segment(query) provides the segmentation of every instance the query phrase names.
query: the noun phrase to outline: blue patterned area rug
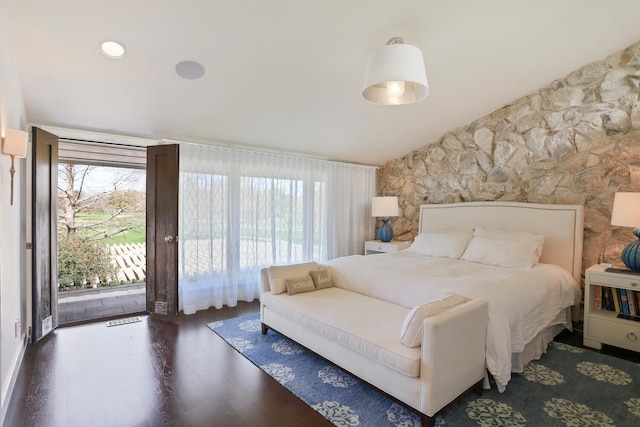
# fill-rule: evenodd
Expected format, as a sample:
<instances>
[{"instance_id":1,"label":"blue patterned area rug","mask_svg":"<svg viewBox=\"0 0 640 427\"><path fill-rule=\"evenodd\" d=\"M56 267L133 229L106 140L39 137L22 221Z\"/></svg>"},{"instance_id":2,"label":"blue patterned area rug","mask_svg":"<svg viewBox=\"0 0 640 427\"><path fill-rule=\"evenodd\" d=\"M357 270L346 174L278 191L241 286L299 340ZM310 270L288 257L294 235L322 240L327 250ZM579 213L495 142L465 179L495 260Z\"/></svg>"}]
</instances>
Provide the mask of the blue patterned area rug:
<instances>
[{"instance_id":1,"label":"blue patterned area rug","mask_svg":"<svg viewBox=\"0 0 640 427\"><path fill-rule=\"evenodd\" d=\"M481 396L470 393L454 404L435 421L437 426L640 426L640 365L630 362L564 344L553 342L541 360L530 363L523 374L514 374L505 392L499 394L494 386ZM369 385L338 368L303 347L271 330L263 337L258 313L221 321L213 322L207 325L238 351L336 426L406 427L421 426L420 417Z\"/></svg>"}]
</instances>

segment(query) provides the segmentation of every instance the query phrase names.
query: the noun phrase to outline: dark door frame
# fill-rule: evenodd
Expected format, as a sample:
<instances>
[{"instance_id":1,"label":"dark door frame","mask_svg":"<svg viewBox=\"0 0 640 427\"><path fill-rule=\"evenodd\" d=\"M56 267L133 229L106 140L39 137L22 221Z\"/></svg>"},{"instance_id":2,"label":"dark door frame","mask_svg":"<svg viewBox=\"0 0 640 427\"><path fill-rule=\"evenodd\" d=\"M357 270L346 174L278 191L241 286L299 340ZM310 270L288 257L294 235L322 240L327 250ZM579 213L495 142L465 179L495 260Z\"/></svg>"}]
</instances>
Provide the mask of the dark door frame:
<instances>
[{"instance_id":1,"label":"dark door frame","mask_svg":"<svg viewBox=\"0 0 640 427\"><path fill-rule=\"evenodd\" d=\"M146 308L149 313L174 316L178 315L178 195L179 173L179 146L176 144L147 147L147 226L146 230L147 254L147 297Z\"/></svg>"},{"instance_id":2,"label":"dark door frame","mask_svg":"<svg viewBox=\"0 0 640 427\"><path fill-rule=\"evenodd\" d=\"M32 135L32 282L32 327L31 342L37 342L58 326L57 303L57 181L58 137L37 127L33 127L31 131Z\"/></svg>"}]
</instances>

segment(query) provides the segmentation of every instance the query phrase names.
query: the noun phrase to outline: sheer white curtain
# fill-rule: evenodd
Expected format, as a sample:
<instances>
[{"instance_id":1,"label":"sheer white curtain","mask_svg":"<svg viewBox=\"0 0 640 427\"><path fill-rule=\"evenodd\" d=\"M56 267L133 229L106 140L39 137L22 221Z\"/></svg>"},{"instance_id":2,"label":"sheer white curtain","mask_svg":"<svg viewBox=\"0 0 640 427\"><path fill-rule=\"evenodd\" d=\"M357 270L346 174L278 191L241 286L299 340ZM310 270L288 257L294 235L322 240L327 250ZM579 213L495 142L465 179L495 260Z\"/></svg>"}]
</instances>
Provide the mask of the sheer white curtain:
<instances>
[{"instance_id":1,"label":"sheer white curtain","mask_svg":"<svg viewBox=\"0 0 640 427\"><path fill-rule=\"evenodd\" d=\"M249 301L259 297L260 268L275 264L288 264L312 260L321 261L340 256L362 253L364 241L373 238L375 222L370 213L371 198L375 196L375 167L332 162L202 145L180 144L179 234L179 308L187 314L210 307L235 306L238 300Z\"/></svg>"}]
</instances>

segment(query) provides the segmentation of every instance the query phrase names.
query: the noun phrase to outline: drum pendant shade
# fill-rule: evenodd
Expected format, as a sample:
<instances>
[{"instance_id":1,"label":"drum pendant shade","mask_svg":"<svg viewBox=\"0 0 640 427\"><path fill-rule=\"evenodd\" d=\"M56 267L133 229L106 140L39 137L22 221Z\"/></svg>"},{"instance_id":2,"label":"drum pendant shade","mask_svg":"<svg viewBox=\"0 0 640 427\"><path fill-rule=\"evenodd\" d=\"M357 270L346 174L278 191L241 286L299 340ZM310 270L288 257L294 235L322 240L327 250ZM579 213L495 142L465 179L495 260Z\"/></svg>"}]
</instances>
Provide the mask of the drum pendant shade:
<instances>
[{"instance_id":1,"label":"drum pendant shade","mask_svg":"<svg viewBox=\"0 0 640 427\"><path fill-rule=\"evenodd\" d=\"M426 97L430 93L424 64L424 60L421 50L415 46L403 44L401 38L392 38L387 45L371 54L366 71L362 92L364 98L373 103L383 105L402 105L416 102Z\"/></svg>"}]
</instances>

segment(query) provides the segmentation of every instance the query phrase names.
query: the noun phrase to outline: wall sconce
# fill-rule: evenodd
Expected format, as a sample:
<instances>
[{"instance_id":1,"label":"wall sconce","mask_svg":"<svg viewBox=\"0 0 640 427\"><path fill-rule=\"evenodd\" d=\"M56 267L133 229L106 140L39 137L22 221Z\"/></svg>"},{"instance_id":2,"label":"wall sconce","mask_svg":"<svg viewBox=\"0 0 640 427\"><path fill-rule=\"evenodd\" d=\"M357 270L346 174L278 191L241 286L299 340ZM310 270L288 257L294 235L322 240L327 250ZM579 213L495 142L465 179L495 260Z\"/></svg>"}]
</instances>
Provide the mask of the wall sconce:
<instances>
[{"instance_id":1,"label":"wall sconce","mask_svg":"<svg viewBox=\"0 0 640 427\"><path fill-rule=\"evenodd\" d=\"M413 103L419 101L428 95L429 89L422 51L416 46L403 44L403 39L399 37L394 37L388 41L386 46L374 52L370 55L363 86L362 95L365 99L373 103L383 105L400 105Z\"/></svg>"},{"instance_id":2,"label":"wall sconce","mask_svg":"<svg viewBox=\"0 0 640 427\"><path fill-rule=\"evenodd\" d=\"M621 256L622 260L629 270L636 271L640 271L640 193L626 192L617 192L614 196L613 206L611 220L611 225L630 227L634 227L633 233L638 239L628 244L623 250Z\"/></svg>"},{"instance_id":3,"label":"wall sconce","mask_svg":"<svg viewBox=\"0 0 640 427\"><path fill-rule=\"evenodd\" d=\"M380 241L385 242L391 241L394 235L393 229L391 227L388 223L390 217L397 217L399 213L398 197L374 197L372 200L372 217L382 217L383 224L378 230L377 236Z\"/></svg>"},{"instance_id":4,"label":"wall sconce","mask_svg":"<svg viewBox=\"0 0 640 427\"><path fill-rule=\"evenodd\" d=\"M13 196L14 192L13 189L15 169L14 166L14 157L26 158L29 136L28 132L16 129L7 128L5 137L3 139L2 153L11 157L11 169L10 167L11 183L10 204L13 205Z\"/></svg>"}]
</instances>

